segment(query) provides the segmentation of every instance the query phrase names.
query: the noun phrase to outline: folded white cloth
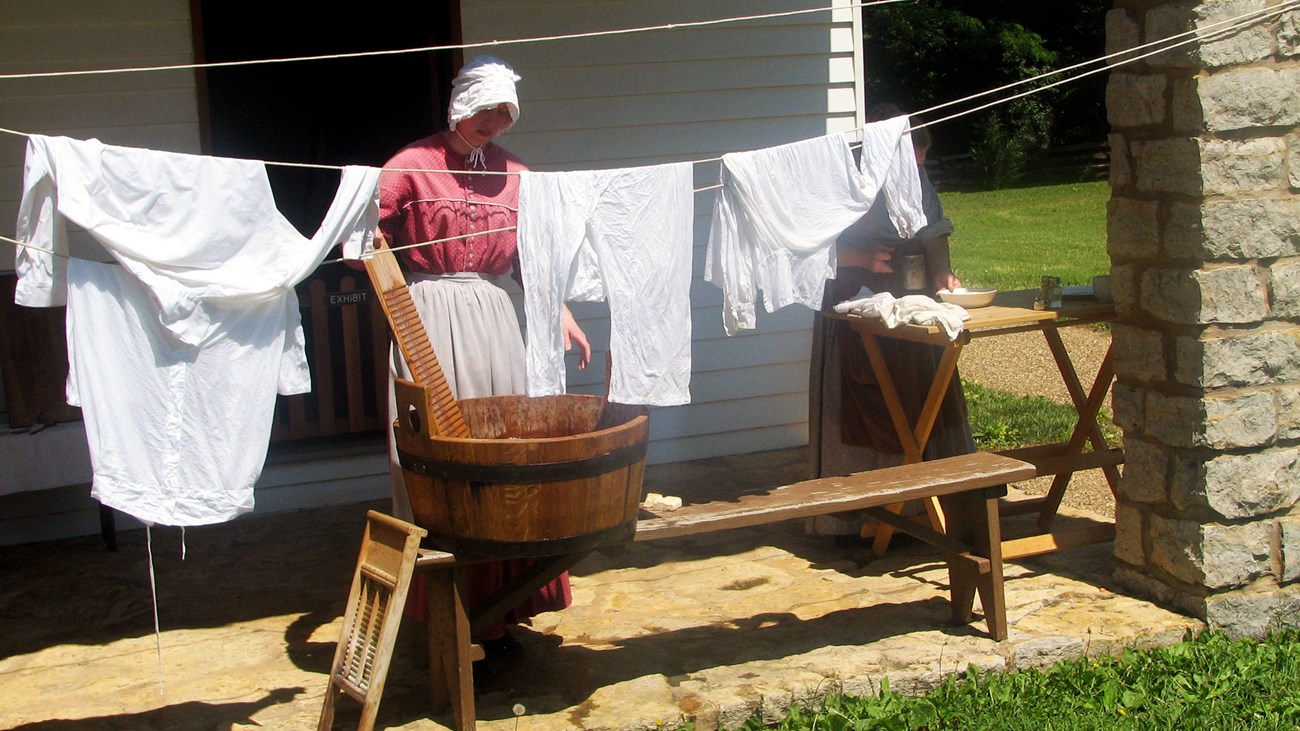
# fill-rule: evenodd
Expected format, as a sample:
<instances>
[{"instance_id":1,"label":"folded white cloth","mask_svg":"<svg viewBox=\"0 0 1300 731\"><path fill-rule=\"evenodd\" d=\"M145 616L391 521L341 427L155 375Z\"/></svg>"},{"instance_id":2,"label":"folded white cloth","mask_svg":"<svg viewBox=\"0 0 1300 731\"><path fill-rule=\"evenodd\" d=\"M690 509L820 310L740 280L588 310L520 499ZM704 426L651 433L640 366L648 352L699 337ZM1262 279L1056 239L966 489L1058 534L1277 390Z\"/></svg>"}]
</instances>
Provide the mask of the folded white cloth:
<instances>
[{"instance_id":1,"label":"folded white cloth","mask_svg":"<svg viewBox=\"0 0 1300 731\"><path fill-rule=\"evenodd\" d=\"M887 327L894 328L901 324L933 325L942 328L950 340L954 340L964 328L963 322L970 319L970 315L964 308L950 303L938 302L925 295L908 295L898 298L886 292L844 301L834 306L835 312L856 314L863 317L882 320Z\"/></svg>"}]
</instances>

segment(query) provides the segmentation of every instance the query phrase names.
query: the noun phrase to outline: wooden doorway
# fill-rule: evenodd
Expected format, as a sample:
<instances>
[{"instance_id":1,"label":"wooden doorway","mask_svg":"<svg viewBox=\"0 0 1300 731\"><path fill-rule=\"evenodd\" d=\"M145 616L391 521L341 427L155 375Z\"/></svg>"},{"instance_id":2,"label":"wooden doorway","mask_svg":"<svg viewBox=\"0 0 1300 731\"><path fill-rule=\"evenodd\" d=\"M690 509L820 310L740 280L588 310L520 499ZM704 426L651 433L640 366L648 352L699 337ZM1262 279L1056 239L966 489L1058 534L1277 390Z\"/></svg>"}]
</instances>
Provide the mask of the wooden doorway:
<instances>
[{"instance_id":1,"label":"wooden doorway","mask_svg":"<svg viewBox=\"0 0 1300 731\"><path fill-rule=\"evenodd\" d=\"M199 108L203 149L206 154L280 162L381 166L399 147L441 129L451 80L460 62L460 52L442 51L213 68L198 72ZM387 327L364 274L341 264L325 264L298 287L313 379L313 393L279 399L273 439L278 441L377 431L386 425ZM301 57L452 45L460 40L458 0L387 0L364 12L318 6L295 17L265 12L265 3L252 0L191 0L196 55L202 63ZM269 165L268 172L280 211L305 235L313 234L335 194L339 172Z\"/></svg>"}]
</instances>

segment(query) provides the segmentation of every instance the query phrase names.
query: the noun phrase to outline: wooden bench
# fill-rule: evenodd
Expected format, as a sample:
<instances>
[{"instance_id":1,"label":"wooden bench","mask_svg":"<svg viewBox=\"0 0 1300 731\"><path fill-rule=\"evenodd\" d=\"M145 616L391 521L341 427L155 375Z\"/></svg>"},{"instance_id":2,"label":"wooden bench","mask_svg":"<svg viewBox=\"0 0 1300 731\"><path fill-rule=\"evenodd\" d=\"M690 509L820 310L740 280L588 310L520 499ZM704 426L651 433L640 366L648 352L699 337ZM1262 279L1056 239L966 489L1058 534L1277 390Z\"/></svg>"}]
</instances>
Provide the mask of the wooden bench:
<instances>
[{"instance_id":1,"label":"wooden bench","mask_svg":"<svg viewBox=\"0 0 1300 731\"><path fill-rule=\"evenodd\" d=\"M1033 465L1002 455L984 452L841 476L804 481L731 500L685 505L677 510L639 520L634 541L646 541L770 524L787 520L833 514L860 513L878 519L939 549L948 563L953 621L959 624L972 621L974 596L979 595L989 635L999 642L1007 635L998 500L1006 494L1006 484L1034 476ZM541 558L527 575L472 610L464 604L466 563L447 553L423 548L415 568L428 574L430 696L434 711L452 705L455 729L465 731L475 728L472 663L484 655L471 638L541 587L583 558L589 552ZM948 517L945 534L886 510L885 506L931 497L939 499Z\"/></svg>"}]
</instances>

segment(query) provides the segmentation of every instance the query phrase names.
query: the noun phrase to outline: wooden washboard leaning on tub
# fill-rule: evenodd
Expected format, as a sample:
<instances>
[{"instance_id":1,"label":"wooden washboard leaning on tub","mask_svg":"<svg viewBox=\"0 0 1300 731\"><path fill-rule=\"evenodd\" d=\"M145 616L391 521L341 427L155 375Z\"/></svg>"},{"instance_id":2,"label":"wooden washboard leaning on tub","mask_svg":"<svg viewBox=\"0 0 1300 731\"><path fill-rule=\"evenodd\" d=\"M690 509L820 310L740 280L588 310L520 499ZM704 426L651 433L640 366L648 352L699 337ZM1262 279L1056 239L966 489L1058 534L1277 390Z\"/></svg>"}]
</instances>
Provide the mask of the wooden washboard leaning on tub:
<instances>
[{"instance_id":1,"label":"wooden washboard leaning on tub","mask_svg":"<svg viewBox=\"0 0 1300 731\"><path fill-rule=\"evenodd\" d=\"M460 407L452 393L412 298L406 281L392 250L383 245L376 247L372 256L364 260L367 273L376 292L393 334L393 338L410 369L415 384L427 387L429 409L433 422L430 426L433 433L444 436L468 437L470 433Z\"/></svg>"}]
</instances>

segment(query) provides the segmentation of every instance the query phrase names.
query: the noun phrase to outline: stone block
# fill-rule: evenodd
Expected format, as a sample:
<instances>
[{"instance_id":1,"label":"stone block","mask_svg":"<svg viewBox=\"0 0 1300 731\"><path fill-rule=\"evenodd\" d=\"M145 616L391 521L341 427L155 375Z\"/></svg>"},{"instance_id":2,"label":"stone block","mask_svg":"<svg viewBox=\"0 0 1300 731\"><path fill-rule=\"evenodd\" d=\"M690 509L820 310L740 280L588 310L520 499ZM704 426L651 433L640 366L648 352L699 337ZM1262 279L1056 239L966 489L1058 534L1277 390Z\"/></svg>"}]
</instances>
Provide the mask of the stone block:
<instances>
[{"instance_id":1,"label":"stone block","mask_svg":"<svg viewBox=\"0 0 1300 731\"><path fill-rule=\"evenodd\" d=\"M1119 379L1112 388L1112 406L1114 410L1113 420L1126 434L1126 439L1130 434L1135 435L1146 433L1146 419L1145 400L1147 389L1141 387L1134 383Z\"/></svg>"},{"instance_id":2,"label":"stone block","mask_svg":"<svg viewBox=\"0 0 1300 731\"><path fill-rule=\"evenodd\" d=\"M1118 565L1112 576L1117 584L1133 595L1151 600L1159 604L1168 605L1172 603L1175 594L1173 589L1166 583L1137 568L1123 565Z\"/></svg>"},{"instance_id":3,"label":"stone block","mask_svg":"<svg viewBox=\"0 0 1300 731\"><path fill-rule=\"evenodd\" d=\"M584 704L585 711L584 728L627 728L639 731L654 731L655 726L628 727L624 724L628 718L660 718L667 727L675 728L686 721L676 703L672 686L663 675L648 675L598 688Z\"/></svg>"},{"instance_id":4,"label":"stone block","mask_svg":"<svg viewBox=\"0 0 1300 731\"><path fill-rule=\"evenodd\" d=\"M1124 447L1125 463L1118 490L1119 496L1122 500L1134 503L1153 504L1164 503L1167 499L1167 490L1171 480L1171 451L1168 447L1140 439L1126 439Z\"/></svg>"},{"instance_id":5,"label":"stone block","mask_svg":"<svg viewBox=\"0 0 1300 731\"><path fill-rule=\"evenodd\" d=\"M1276 390L1278 402L1278 440L1283 441L1288 441L1300 439L1300 386L1290 383L1279 386Z\"/></svg>"},{"instance_id":6,"label":"stone block","mask_svg":"<svg viewBox=\"0 0 1300 731\"><path fill-rule=\"evenodd\" d=\"M1300 258L1288 258L1275 261L1270 268L1271 278L1271 298L1272 312L1275 317L1293 319L1300 318Z\"/></svg>"},{"instance_id":7,"label":"stone block","mask_svg":"<svg viewBox=\"0 0 1300 731\"><path fill-rule=\"evenodd\" d=\"M1088 649L1084 637L1055 636L1036 638L1016 643L1013 648L1012 667L1017 669L1046 668L1057 664L1064 660L1083 656Z\"/></svg>"},{"instance_id":8,"label":"stone block","mask_svg":"<svg viewBox=\"0 0 1300 731\"><path fill-rule=\"evenodd\" d=\"M1160 331L1118 324L1112 326L1112 351L1116 370L1124 373L1126 378L1153 383L1166 381L1168 375L1167 362L1165 357L1164 336Z\"/></svg>"},{"instance_id":9,"label":"stone block","mask_svg":"<svg viewBox=\"0 0 1300 731\"><path fill-rule=\"evenodd\" d=\"M1257 447L1271 444L1275 441L1278 425L1276 402L1271 391L1245 391L1233 390L1227 393L1216 393L1205 399L1205 418L1204 431L1198 445L1218 450L1224 450Z\"/></svg>"},{"instance_id":10,"label":"stone block","mask_svg":"<svg viewBox=\"0 0 1300 731\"><path fill-rule=\"evenodd\" d=\"M1206 255L1205 233L1203 223L1203 204L1172 201L1169 205L1169 213L1164 230L1164 251L1169 258L1186 259L1195 259L1220 258Z\"/></svg>"},{"instance_id":11,"label":"stone block","mask_svg":"<svg viewBox=\"0 0 1300 731\"><path fill-rule=\"evenodd\" d=\"M1136 566L1144 566L1146 562L1145 553L1143 547L1143 526L1144 516L1142 511L1133 505L1122 502L1117 505L1115 519L1115 525L1116 533L1113 545L1114 555L1119 561Z\"/></svg>"},{"instance_id":12,"label":"stone block","mask_svg":"<svg viewBox=\"0 0 1300 731\"><path fill-rule=\"evenodd\" d=\"M1172 131L1177 134L1195 137L1205 132L1204 111L1202 107L1196 78L1178 78L1172 82L1170 87Z\"/></svg>"},{"instance_id":13,"label":"stone block","mask_svg":"<svg viewBox=\"0 0 1300 731\"><path fill-rule=\"evenodd\" d=\"M1134 141L1131 145L1134 163L1134 179L1137 190L1146 193L1172 193L1190 196L1202 195L1201 168L1201 147L1197 140L1188 138L1170 138L1149 142Z\"/></svg>"},{"instance_id":14,"label":"stone block","mask_svg":"<svg viewBox=\"0 0 1300 731\"><path fill-rule=\"evenodd\" d=\"M1125 136L1120 134L1109 134L1108 141L1110 156L1109 181L1112 189L1122 189L1132 184L1132 178L1130 162L1130 153Z\"/></svg>"},{"instance_id":15,"label":"stone block","mask_svg":"<svg viewBox=\"0 0 1300 731\"><path fill-rule=\"evenodd\" d=\"M1297 581L1300 577L1300 515L1290 515L1276 521L1273 550L1273 571L1279 582L1287 583Z\"/></svg>"},{"instance_id":16,"label":"stone block","mask_svg":"<svg viewBox=\"0 0 1300 731\"><path fill-rule=\"evenodd\" d=\"M1277 52L1280 57L1289 58L1300 56L1300 14L1292 12L1282 15L1277 38Z\"/></svg>"},{"instance_id":17,"label":"stone block","mask_svg":"<svg viewBox=\"0 0 1300 731\"><path fill-rule=\"evenodd\" d=\"M1185 449L1199 446L1204 441L1205 413L1203 401L1199 397L1153 392L1146 397L1147 413L1146 432L1153 438L1166 445Z\"/></svg>"},{"instance_id":18,"label":"stone block","mask_svg":"<svg viewBox=\"0 0 1300 731\"><path fill-rule=\"evenodd\" d=\"M1115 8L1108 11L1105 17L1105 52L1107 56L1138 46L1141 42L1140 33L1140 26L1136 17L1128 10ZM1121 56L1113 59L1108 63L1114 64L1122 62L1125 58Z\"/></svg>"},{"instance_id":19,"label":"stone block","mask_svg":"<svg viewBox=\"0 0 1300 731\"><path fill-rule=\"evenodd\" d=\"M1166 2L1156 4L1145 14L1143 26L1143 43L1152 43L1183 34L1193 29L1197 17L1194 13L1195 2ZM1196 62L1189 45L1181 45L1168 51L1148 57L1144 62L1156 68L1195 68Z\"/></svg>"},{"instance_id":20,"label":"stone block","mask_svg":"<svg viewBox=\"0 0 1300 731\"><path fill-rule=\"evenodd\" d=\"M1206 130L1213 132L1223 132L1263 127L1292 127L1300 122L1300 68L1248 67L1226 71L1198 79L1198 89Z\"/></svg>"},{"instance_id":21,"label":"stone block","mask_svg":"<svg viewBox=\"0 0 1300 731\"><path fill-rule=\"evenodd\" d=\"M1255 62L1268 58L1272 55L1273 41L1270 22L1261 22L1246 26L1217 40L1203 43L1196 47L1195 56L1201 65L1213 68ZM1220 0L1215 2L1204 2L1196 6L1198 28L1214 29L1236 24L1233 19L1246 14L1267 9L1268 3L1263 0Z\"/></svg>"},{"instance_id":22,"label":"stone block","mask_svg":"<svg viewBox=\"0 0 1300 731\"><path fill-rule=\"evenodd\" d=\"M1112 196L1107 205L1107 250L1112 259L1122 259L1149 258L1157 255L1160 247L1159 214L1159 203L1155 201Z\"/></svg>"},{"instance_id":23,"label":"stone block","mask_svg":"<svg viewBox=\"0 0 1300 731\"><path fill-rule=\"evenodd\" d=\"M1197 270L1175 269L1148 269L1142 277L1139 301L1140 308L1158 318L1179 324L1199 324L1222 323L1247 324L1263 321L1268 314L1267 295L1260 271L1255 266L1219 266Z\"/></svg>"},{"instance_id":24,"label":"stone block","mask_svg":"<svg viewBox=\"0 0 1300 731\"><path fill-rule=\"evenodd\" d=\"M1151 560L1153 564L1173 577L1188 584L1204 586L1212 590L1240 587L1261 576L1268 574L1271 563L1269 547L1271 526L1266 523L1250 523L1239 525L1202 524L1189 520L1165 518L1152 513L1149 517L1151 528Z\"/></svg>"},{"instance_id":25,"label":"stone block","mask_svg":"<svg viewBox=\"0 0 1300 731\"><path fill-rule=\"evenodd\" d=\"M1285 143L1282 138L1269 137L1242 141L1215 139L1198 141L1201 168L1200 173L1202 192L1208 196L1215 195L1246 194L1281 189L1285 184Z\"/></svg>"},{"instance_id":26,"label":"stone block","mask_svg":"<svg viewBox=\"0 0 1300 731\"><path fill-rule=\"evenodd\" d=\"M1138 268L1133 265L1117 263L1112 258L1111 277L1112 298L1119 307L1121 316L1137 302L1138 292Z\"/></svg>"},{"instance_id":27,"label":"stone block","mask_svg":"<svg viewBox=\"0 0 1300 731\"><path fill-rule=\"evenodd\" d=\"M1112 72L1106 88L1106 103L1108 120L1112 127L1121 128L1141 127L1162 124L1166 121L1166 97L1168 83L1163 75L1144 75L1128 73Z\"/></svg>"},{"instance_id":28,"label":"stone block","mask_svg":"<svg viewBox=\"0 0 1300 731\"><path fill-rule=\"evenodd\" d=\"M1170 484L1170 499L1175 508L1184 513L1198 507L1210 508L1219 519L1228 520L1260 518L1291 510L1300 498L1300 450L1293 448L1267 450L1246 455L1218 454L1200 464L1192 458L1177 461Z\"/></svg>"},{"instance_id":29,"label":"stone block","mask_svg":"<svg viewBox=\"0 0 1300 731\"><path fill-rule=\"evenodd\" d=\"M1215 389L1229 387L1262 386L1282 381L1300 381L1300 330L1255 329L1244 331L1228 331L1202 335L1201 337L1181 336L1175 340L1174 378L1177 382L1203 389Z\"/></svg>"},{"instance_id":30,"label":"stone block","mask_svg":"<svg viewBox=\"0 0 1300 731\"><path fill-rule=\"evenodd\" d=\"M1203 527L1204 545L1202 551L1204 559L1204 585L1212 589L1239 587L1271 573L1270 535L1273 526L1266 522L1254 522L1238 525L1209 524Z\"/></svg>"},{"instance_id":31,"label":"stone block","mask_svg":"<svg viewBox=\"0 0 1300 731\"><path fill-rule=\"evenodd\" d=\"M1253 588L1206 596L1204 619L1211 628L1219 629L1232 638L1262 637L1271 631L1283 626L1300 626L1300 584L1277 588Z\"/></svg>"},{"instance_id":32,"label":"stone block","mask_svg":"<svg viewBox=\"0 0 1300 731\"><path fill-rule=\"evenodd\" d=\"M1202 524L1191 520L1169 519L1153 513L1148 516L1151 536L1151 561L1153 565L1181 582L1199 586L1204 579Z\"/></svg>"},{"instance_id":33,"label":"stone block","mask_svg":"<svg viewBox=\"0 0 1300 731\"><path fill-rule=\"evenodd\" d=\"M1296 255L1300 250L1300 198L1223 200L1201 204L1199 221L1182 212L1188 208L1195 210L1195 206L1180 204L1173 214L1165 236L1171 253L1207 259L1247 259Z\"/></svg>"},{"instance_id":34,"label":"stone block","mask_svg":"<svg viewBox=\"0 0 1300 731\"><path fill-rule=\"evenodd\" d=\"M1288 178L1287 182L1289 187L1292 192L1300 191L1300 132L1291 133L1287 138L1287 160Z\"/></svg>"},{"instance_id":35,"label":"stone block","mask_svg":"<svg viewBox=\"0 0 1300 731\"><path fill-rule=\"evenodd\" d=\"M1236 449L1261 446L1272 442L1277 430L1276 405L1271 393L1235 391L1229 394L1215 394L1205 398L1187 395L1152 392L1147 396L1146 433L1166 445L1182 448Z\"/></svg>"}]
</instances>

